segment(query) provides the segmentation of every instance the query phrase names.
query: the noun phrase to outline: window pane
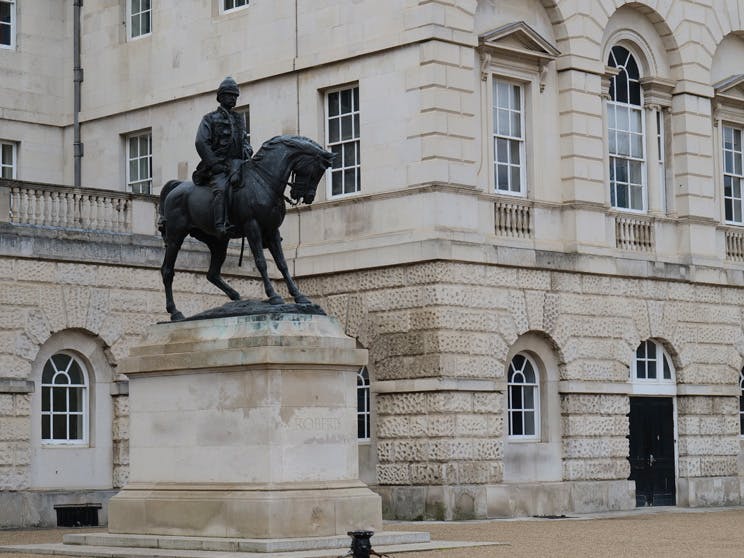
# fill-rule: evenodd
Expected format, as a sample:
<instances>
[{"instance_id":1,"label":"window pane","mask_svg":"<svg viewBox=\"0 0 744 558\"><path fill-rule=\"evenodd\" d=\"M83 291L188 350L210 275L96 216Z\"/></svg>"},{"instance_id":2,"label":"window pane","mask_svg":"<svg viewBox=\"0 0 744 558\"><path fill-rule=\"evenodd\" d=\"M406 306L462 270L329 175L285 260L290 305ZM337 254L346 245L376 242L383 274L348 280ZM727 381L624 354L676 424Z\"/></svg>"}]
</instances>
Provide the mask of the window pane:
<instances>
[{"instance_id":1,"label":"window pane","mask_svg":"<svg viewBox=\"0 0 744 558\"><path fill-rule=\"evenodd\" d=\"M629 86L629 103L633 105L640 106L641 104L641 90L639 82L630 81Z\"/></svg>"},{"instance_id":2,"label":"window pane","mask_svg":"<svg viewBox=\"0 0 744 558\"><path fill-rule=\"evenodd\" d=\"M733 173L734 166L733 161L733 153L730 151L724 151L724 171L728 173Z\"/></svg>"},{"instance_id":3,"label":"window pane","mask_svg":"<svg viewBox=\"0 0 744 558\"><path fill-rule=\"evenodd\" d=\"M497 150L496 157L496 161L500 163L508 163L508 140L500 138L496 140Z\"/></svg>"},{"instance_id":4,"label":"window pane","mask_svg":"<svg viewBox=\"0 0 744 558\"><path fill-rule=\"evenodd\" d=\"M80 385L84 384L84 377L80 366L76 360L72 359L68 373L71 383Z\"/></svg>"},{"instance_id":5,"label":"window pane","mask_svg":"<svg viewBox=\"0 0 744 558\"><path fill-rule=\"evenodd\" d=\"M353 115L353 137L355 138L359 138L360 134L360 128L359 115L358 113Z\"/></svg>"},{"instance_id":6,"label":"window pane","mask_svg":"<svg viewBox=\"0 0 744 558\"><path fill-rule=\"evenodd\" d=\"M523 427L522 423L523 419L523 413L518 411L513 413L512 414L512 430L511 434L516 435L523 435Z\"/></svg>"},{"instance_id":7,"label":"window pane","mask_svg":"<svg viewBox=\"0 0 744 558\"><path fill-rule=\"evenodd\" d=\"M631 156L635 158L643 158L642 141L643 139L641 135L637 134L633 134L629 137L631 137Z\"/></svg>"},{"instance_id":8,"label":"window pane","mask_svg":"<svg viewBox=\"0 0 744 558\"><path fill-rule=\"evenodd\" d=\"M535 407L534 395L535 387L524 387L524 409L534 409Z\"/></svg>"},{"instance_id":9,"label":"window pane","mask_svg":"<svg viewBox=\"0 0 744 558\"><path fill-rule=\"evenodd\" d=\"M629 208L628 201L628 194L627 185L622 184L618 184L617 187L616 197L617 199L617 207L625 208Z\"/></svg>"},{"instance_id":10,"label":"window pane","mask_svg":"<svg viewBox=\"0 0 744 558\"><path fill-rule=\"evenodd\" d=\"M536 383L536 378L534 370L532 366L529 361L526 361L523 372L525 379L525 383L534 384Z\"/></svg>"},{"instance_id":11,"label":"window pane","mask_svg":"<svg viewBox=\"0 0 744 558\"><path fill-rule=\"evenodd\" d=\"M131 3L132 13L137 13L141 11L140 0L131 0Z\"/></svg>"},{"instance_id":12,"label":"window pane","mask_svg":"<svg viewBox=\"0 0 744 558\"><path fill-rule=\"evenodd\" d=\"M497 134L506 136L510 135L510 115L509 111L502 109L498 109L498 127Z\"/></svg>"},{"instance_id":13,"label":"window pane","mask_svg":"<svg viewBox=\"0 0 744 558\"><path fill-rule=\"evenodd\" d=\"M74 415L69 415L69 440L81 440L83 437L83 416L79 414Z\"/></svg>"},{"instance_id":14,"label":"window pane","mask_svg":"<svg viewBox=\"0 0 744 558\"><path fill-rule=\"evenodd\" d=\"M497 165L497 189L503 189L508 190L509 186L508 182L509 170L508 165Z\"/></svg>"},{"instance_id":15,"label":"window pane","mask_svg":"<svg viewBox=\"0 0 744 558\"><path fill-rule=\"evenodd\" d=\"M335 145L331 147L331 151L335 156L332 164L332 168L336 169L342 167L342 145Z\"/></svg>"},{"instance_id":16,"label":"window pane","mask_svg":"<svg viewBox=\"0 0 744 558\"><path fill-rule=\"evenodd\" d=\"M329 142L332 143L338 142L340 135L339 130L340 122L338 118L329 120L328 126L329 124Z\"/></svg>"},{"instance_id":17,"label":"window pane","mask_svg":"<svg viewBox=\"0 0 744 558\"><path fill-rule=\"evenodd\" d=\"M617 154L626 157L630 155L630 143L629 134L625 133L617 133Z\"/></svg>"},{"instance_id":18,"label":"window pane","mask_svg":"<svg viewBox=\"0 0 744 558\"><path fill-rule=\"evenodd\" d=\"M496 92L495 99L497 107L502 108L509 108L509 84L505 82L496 80L495 82Z\"/></svg>"},{"instance_id":19,"label":"window pane","mask_svg":"<svg viewBox=\"0 0 744 558\"><path fill-rule=\"evenodd\" d=\"M648 366L647 371L648 369L647 378L650 379L656 379L657 376L656 371L656 361L654 360L650 360L647 364Z\"/></svg>"},{"instance_id":20,"label":"window pane","mask_svg":"<svg viewBox=\"0 0 744 558\"><path fill-rule=\"evenodd\" d=\"M511 389L512 409L517 410L523 409L523 396L522 387L513 385L510 389Z\"/></svg>"},{"instance_id":21,"label":"window pane","mask_svg":"<svg viewBox=\"0 0 744 558\"><path fill-rule=\"evenodd\" d=\"M142 10L145 11L149 11L151 7L151 0L141 0Z\"/></svg>"},{"instance_id":22,"label":"window pane","mask_svg":"<svg viewBox=\"0 0 744 558\"><path fill-rule=\"evenodd\" d=\"M643 192L642 187L636 186L630 186L631 202L631 208L637 210L643 210Z\"/></svg>"},{"instance_id":23,"label":"window pane","mask_svg":"<svg viewBox=\"0 0 744 558\"><path fill-rule=\"evenodd\" d=\"M728 222L733 220L733 203L730 199L726 199L728 200L725 200L725 218Z\"/></svg>"},{"instance_id":24,"label":"window pane","mask_svg":"<svg viewBox=\"0 0 744 558\"><path fill-rule=\"evenodd\" d=\"M353 90L353 108L355 111L359 111L360 106L359 99L359 89L360 88L356 87Z\"/></svg>"},{"instance_id":25,"label":"window pane","mask_svg":"<svg viewBox=\"0 0 744 558\"><path fill-rule=\"evenodd\" d=\"M345 166L352 166L356 164L356 157L355 153L356 149L356 143L349 143L343 145L343 157Z\"/></svg>"},{"instance_id":26,"label":"window pane","mask_svg":"<svg viewBox=\"0 0 744 558\"><path fill-rule=\"evenodd\" d=\"M513 192L521 192L521 184L520 167L510 166L511 172L511 183L510 190Z\"/></svg>"},{"instance_id":27,"label":"window pane","mask_svg":"<svg viewBox=\"0 0 744 558\"><path fill-rule=\"evenodd\" d=\"M535 413L531 411L524 413L524 435L535 435Z\"/></svg>"},{"instance_id":28,"label":"window pane","mask_svg":"<svg viewBox=\"0 0 744 558\"><path fill-rule=\"evenodd\" d=\"M512 108L517 111L521 111L521 106L520 87L516 85L513 85L512 88L511 109Z\"/></svg>"},{"instance_id":29,"label":"window pane","mask_svg":"<svg viewBox=\"0 0 744 558\"><path fill-rule=\"evenodd\" d=\"M341 171L334 171L332 174L332 194L337 195L343 193L342 186L342 176Z\"/></svg>"},{"instance_id":30,"label":"window pane","mask_svg":"<svg viewBox=\"0 0 744 558\"><path fill-rule=\"evenodd\" d=\"M83 398L84 388L69 388L69 412L83 412Z\"/></svg>"},{"instance_id":31,"label":"window pane","mask_svg":"<svg viewBox=\"0 0 744 558\"><path fill-rule=\"evenodd\" d=\"M664 379L671 379L671 372L667 356L663 354L663 375Z\"/></svg>"},{"instance_id":32,"label":"window pane","mask_svg":"<svg viewBox=\"0 0 744 558\"><path fill-rule=\"evenodd\" d=\"M134 160L130 160L129 165L129 177L130 181L135 181L139 179L140 177L138 171L138 163L136 159Z\"/></svg>"},{"instance_id":33,"label":"window pane","mask_svg":"<svg viewBox=\"0 0 744 558\"><path fill-rule=\"evenodd\" d=\"M328 111L330 117L339 115L339 92L334 92L329 94L328 99L329 108Z\"/></svg>"},{"instance_id":34,"label":"window pane","mask_svg":"<svg viewBox=\"0 0 744 558\"><path fill-rule=\"evenodd\" d=\"M635 161L629 161L628 164L630 172L629 181L630 183L638 185L642 183L642 163Z\"/></svg>"},{"instance_id":35,"label":"window pane","mask_svg":"<svg viewBox=\"0 0 744 558\"><path fill-rule=\"evenodd\" d=\"M627 87L628 89L627 75L624 70L620 70L622 71L616 76L615 81L615 97L613 100L623 103L628 103L628 96Z\"/></svg>"},{"instance_id":36,"label":"window pane","mask_svg":"<svg viewBox=\"0 0 744 558\"><path fill-rule=\"evenodd\" d=\"M351 116L343 116L341 119L341 140L348 140L352 139L353 135L353 121Z\"/></svg>"},{"instance_id":37,"label":"window pane","mask_svg":"<svg viewBox=\"0 0 744 558\"><path fill-rule=\"evenodd\" d=\"M520 165L520 142L516 140L509 140L510 152L510 162L513 164Z\"/></svg>"},{"instance_id":38,"label":"window pane","mask_svg":"<svg viewBox=\"0 0 744 558\"><path fill-rule=\"evenodd\" d=\"M52 410L55 412L66 412L68 408L67 407L67 388L51 388L52 394Z\"/></svg>"},{"instance_id":39,"label":"window pane","mask_svg":"<svg viewBox=\"0 0 744 558\"><path fill-rule=\"evenodd\" d=\"M143 158L139 160L139 179L149 178L149 158Z\"/></svg>"},{"instance_id":40,"label":"window pane","mask_svg":"<svg viewBox=\"0 0 744 558\"><path fill-rule=\"evenodd\" d=\"M42 436L41 434L42 439L46 440L50 439L51 429L51 415L45 415L41 417L42 421Z\"/></svg>"},{"instance_id":41,"label":"window pane","mask_svg":"<svg viewBox=\"0 0 744 558\"><path fill-rule=\"evenodd\" d=\"M46 412L50 411L50 394L51 388L47 387L42 387L41 391L42 399L42 412Z\"/></svg>"},{"instance_id":42,"label":"window pane","mask_svg":"<svg viewBox=\"0 0 744 558\"><path fill-rule=\"evenodd\" d=\"M360 439L364 439L368 437L366 431L366 415L357 415L357 424L358 430L357 437Z\"/></svg>"},{"instance_id":43,"label":"window pane","mask_svg":"<svg viewBox=\"0 0 744 558\"><path fill-rule=\"evenodd\" d=\"M62 414L60 415L52 415L52 439L59 440L67 440L67 414Z\"/></svg>"},{"instance_id":44,"label":"window pane","mask_svg":"<svg viewBox=\"0 0 744 558\"><path fill-rule=\"evenodd\" d=\"M340 92L341 104L341 113L343 114L352 112L352 94L350 89L347 89Z\"/></svg>"},{"instance_id":45,"label":"window pane","mask_svg":"<svg viewBox=\"0 0 744 558\"><path fill-rule=\"evenodd\" d=\"M351 168L344 171L344 189L345 193L350 193L356 191L355 168Z\"/></svg>"},{"instance_id":46,"label":"window pane","mask_svg":"<svg viewBox=\"0 0 744 558\"><path fill-rule=\"evenodd\" d=\"M42 376L42 383L47 384L51 384L52 382L55 371L51 361L47 361L45 365L44 370Z\"/></svg>"},{"instance_id":47,"label":"window pane","mask_svg":"<svg viewBox=\"0 0 744 558\"><path fill-rule=\"evenodd\" d=\"M515 137L521 137L521 117L520 113L516 112L511 112L511 135Z\"/></svg>"},{"instance_id":48,"label":"window pane","mask_svg":"<svg viewBox=\"0 0 744 558\"><path fill-rule=\"evenodd\" d=\"M141 34L147 34L151 32L151 23L150 25L151 17L149 11L142 14L141 27Z\"/></svg>"}]
</instances>

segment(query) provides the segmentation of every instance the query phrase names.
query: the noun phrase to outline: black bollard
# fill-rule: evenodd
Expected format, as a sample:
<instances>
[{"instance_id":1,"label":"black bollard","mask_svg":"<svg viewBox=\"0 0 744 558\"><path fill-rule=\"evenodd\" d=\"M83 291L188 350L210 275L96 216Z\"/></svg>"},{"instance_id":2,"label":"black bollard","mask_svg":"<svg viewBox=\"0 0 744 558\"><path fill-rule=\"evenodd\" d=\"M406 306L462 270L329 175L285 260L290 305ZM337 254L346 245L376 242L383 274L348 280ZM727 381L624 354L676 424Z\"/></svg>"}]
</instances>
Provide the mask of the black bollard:
<instances>
[{"instance_id":1,"label":"black bollard","mask_svg":"<svg viewBox=\"0 0 744 558\"><path fill-rule=\"evenodd\" d=\"M364 530L359 530L357 531L350 531L346 533L352 538L351 545L351 549L346 556L351 556L354 558L370 558L371 555L378 556L387 556L379 554L372 549L370 538L374 535L374 531Z\"/></svg>"}]
</instances>

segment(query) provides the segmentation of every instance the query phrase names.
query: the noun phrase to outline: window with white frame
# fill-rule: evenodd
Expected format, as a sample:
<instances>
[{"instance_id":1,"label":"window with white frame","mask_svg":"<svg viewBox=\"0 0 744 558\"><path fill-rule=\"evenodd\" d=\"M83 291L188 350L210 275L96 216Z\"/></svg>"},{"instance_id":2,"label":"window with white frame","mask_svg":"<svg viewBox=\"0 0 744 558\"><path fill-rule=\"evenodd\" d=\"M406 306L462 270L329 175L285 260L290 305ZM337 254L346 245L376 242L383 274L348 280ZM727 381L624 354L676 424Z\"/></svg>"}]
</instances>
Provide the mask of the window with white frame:
<instances>
[{"instance_id":1,"label":"window with white frame","mask_svg":"<svg viewBox=\"0 0 744 558\"><path fill-rule=\"evenodd\" d=\"M358 440L369 440L371 429L370 390L370 383L368 371L366 367L362 367L357 374L357 412Z\"/></svg>"},{"instance_id":2,"label":"window with white frame","mask_svg":"<svg viewBox=\"0 0 744 558\"><path fill-rule=\"evenodd\" d=\"M150 131L142 133L134 134L127 136L126 140L127 160L127 190L133 193L148 194L151 192L152 178L152 137Z\"/></svg>"},{"instance_id":3,"label":"window with white frame","mask_svg":"<svg viewBox=\"0 0 744 558\"><path fill-rule=\"evenodd\" d=\"M249 144L251 139L250 114L250 107L251 106L247 105L242 107L236 108L235 110L243 119L246 134Z\"/></svg>"},{"instance_id":4,"label":"window with white frame","mask_svg":"<svg viewBox=\"0 0 744 558\"><path fill-rule=\"evenodd\" d=\"M657 383L674 382L674 370L669 356L667 352L659 342L649 339L641 343L636 350L633 366L633 377L636 381Z\"/></svg>"},{"instance_id":5,"label":"window with white frame","mask_svg":"<svg viewBox=\"0 0 744 558\"><path fill-rule=\"evenodd\" d=\"M739 412L740 424L740 434L744 437L744 367L740 372L739 386L740 390L740 408Z\"/></svg>"},{"instance_id":6,"label":"window with white frame","mask_svg":"<svg viewBox=\"0 0 744 558\"><path fill-rule=\"evenodd\" d=\"M361 190L359 86L332 91L326 93L326 135L328 148L335 156L331 169L330 192L330 197L355 193Z\"/></svg>"},{"instance_id":7,"label":"window with white frame","mask_svg":"<svg viewBox=\"0 0 744 558\"><path fill-rule=\"evenodd\" d=\"M250 0L222 0L222 12L226 12L240 8L248 5Z\"/></svg>"},{"instance_id":8,"label":"window with white frame","mask_svg":"<svg viewBox=\"0 0 744 558\"><path fill-rule=\"evenodd\" d=\"M14 0L0 0L0 48L15 48L16 20L16 4Z\"/></svg>"},{"instance_id":9,"label":"window with white frame","mask_svg":"<svg viewBox=\"0 0 744 558\"><path fill-rule=\"evenodd\" d=\"M6 179L12 179L16 178L16 152L17 148L15 143L11 142L0 141L0 177Z\"/></svg>"},{"instance_id":10,"label":"window with white frame","mask_svg":"<svg viewBox=\"0 0 744 558\"><path fill-rule=\"evenodd\" d=\"M723 175L724 197L724 210L726 222L734 224L744 224L744 198L742 194L742 183L744 178L742 140L742 129L724 125L723 130Z\"/></svg>"},{"instance_id":11,"label":"window with white frame","mask_svg":"<svg viewBox=\"0 0 744 558\"><path fill-rule=\"evenodd\" d=\"M500 193L526 195L525 180L524 103L524 94L522 86L499 78L493 78L493 142L494 176L495 190Z\"/></svg>"},{"instance_id":12,"label":"window with white frame","mask_svg":"<svg viewBox=\"0 0 744 558\"><path fill-rule=\"evenodd\" d=\"M129 38L133 39L145 36L150 34L152 30L152 13L151 0L127 0L127 18L129 34Z\"/></svg>"},{"instance_id":13,"label":"window with white frame","mask_svg":"<svg viewBox=\"0 0 744 558\"><path fill-rule=\"evenodd\" d=\"M509 365L507 381L508 402L507 406L508 422L508 434L510 438L539 439L539 404L540 400L538 368L530 357L524 353L518 353L512 360Z\"/></svg>"},{"instance_id":14,"label":"window with white frame","mask_svg":"<svg viewBox=\"0 0 744 558\"><path fill-rule=\"evenodd\" d=\"M610 98L607 104L608 122L610 193L611 206L615 208L642 211L646 209L645 175L644 120L639 66L630 51L622 46L616 45L611 50L607 66L617 69L618 73L611 78L609 94Z\"/></svg>"},{"instance_id":15,"label":"window with white frame","mask_svg":"<svg viewBox=\"0 0 744 558\"><path fill-rule=\"evenodd\" d=\"M86 371L82 363L70 353L61 352L52 356L44 365L41 382L41 439L44 444L75 444L88 443L88 383Z\"/></svg>"}]
</instances>

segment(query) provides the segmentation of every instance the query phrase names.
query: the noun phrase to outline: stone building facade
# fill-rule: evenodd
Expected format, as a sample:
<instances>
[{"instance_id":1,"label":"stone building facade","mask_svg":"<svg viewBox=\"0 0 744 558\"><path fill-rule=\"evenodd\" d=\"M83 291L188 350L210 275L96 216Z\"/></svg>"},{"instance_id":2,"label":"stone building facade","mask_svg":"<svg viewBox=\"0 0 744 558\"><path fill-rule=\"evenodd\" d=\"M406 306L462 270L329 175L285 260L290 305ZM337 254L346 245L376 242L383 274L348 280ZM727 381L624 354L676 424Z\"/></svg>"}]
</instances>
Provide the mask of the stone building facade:
<instances>
[{"instance_id":1,"label":"stone building facade","mask_svg":"<svg viewBox=\"0 0 744 558\"><path fill-rule=\"evenodd\" d=\"M116 368L148 324L166 318L159 273L161 243L154 230L156 193L168 178L187 179L197 162L192 142L200 116L214 108L214 89L227 73L237 80L253 147L281 132L311 136L339 154L312 206L291 209L282 230L286 255L302 289L340 321L370 354L371 436L359 444L363 479L382 495L386 517L450 519L573 513L673 503L680 506L739 505L744 491L742 399L744 352L744 172L744 79L737 64L744 54L744 11L737 0L678 1L478 0L216 0L180 3L89 0L81 9L82 105L76 115L72 98L74 6L57 1L50 10L27 0L0 0L0 67L6 79L0 86L0 142L3 148L0 217L0 525L53 524L53 504L107 500L127 479L127 381ZM206 254L194 241L180 259L174 287L185 314L223 303L223 296L203 278ZM233 250L225 274L244 296L263 296L253 268L236 268ZM82 188L73 184L74 120L80 122ZM55 422L54 394L65 394L64 425Z\"/></svg>"}]
</instances>

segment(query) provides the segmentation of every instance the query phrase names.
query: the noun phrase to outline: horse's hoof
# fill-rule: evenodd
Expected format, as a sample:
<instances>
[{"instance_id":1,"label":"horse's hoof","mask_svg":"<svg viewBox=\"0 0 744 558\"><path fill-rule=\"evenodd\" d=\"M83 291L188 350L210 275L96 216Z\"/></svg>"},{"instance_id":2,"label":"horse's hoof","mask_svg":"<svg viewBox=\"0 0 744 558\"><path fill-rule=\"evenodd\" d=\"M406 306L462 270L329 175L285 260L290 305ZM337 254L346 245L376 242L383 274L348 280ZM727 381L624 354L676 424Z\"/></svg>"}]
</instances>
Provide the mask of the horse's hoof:
<instances>
[{"instance_id":1,"label":"horse's hoof","mask_svg":"<svg viewBox=\"0 0 744 558\"><path fill-rule=\"evenodd\" d=\"M235 292L231 293L229 293L228 296L232 301L237 301L241 299L239 293Z\"/></svg>"},{"instance_id":2,"label":"horse's hoof","mask_svg":"<svg viewBox=\"0 0 744 558\"><path fill-rule=\"evenodd\" d=\"M300 295L296 297L294 297L296 304L305 305L309 305L313 303L304 295Z\"/></svg>"},{"instance_id":3,"label":"horse's hoof","mask_svg":"<svg viewBox=\"0 0 744 558\"><path fill-rule=\"evenodd\" d=\"M284 304L284 300L281 296L277 295L274 295L268 299L268 302L273 305L277 305Z\"/></svg>"},{"instance_id":4,"label":"horse's hoof","mask_svg":"<svg viewBox=\"0 0 744 558\"><path fill-rule=\"evenodd\" d=\"M185 317L180 311L176 311L176 312L171 314L171 321L181 321L185 319Z\"/></svg>"}]
</instances>

